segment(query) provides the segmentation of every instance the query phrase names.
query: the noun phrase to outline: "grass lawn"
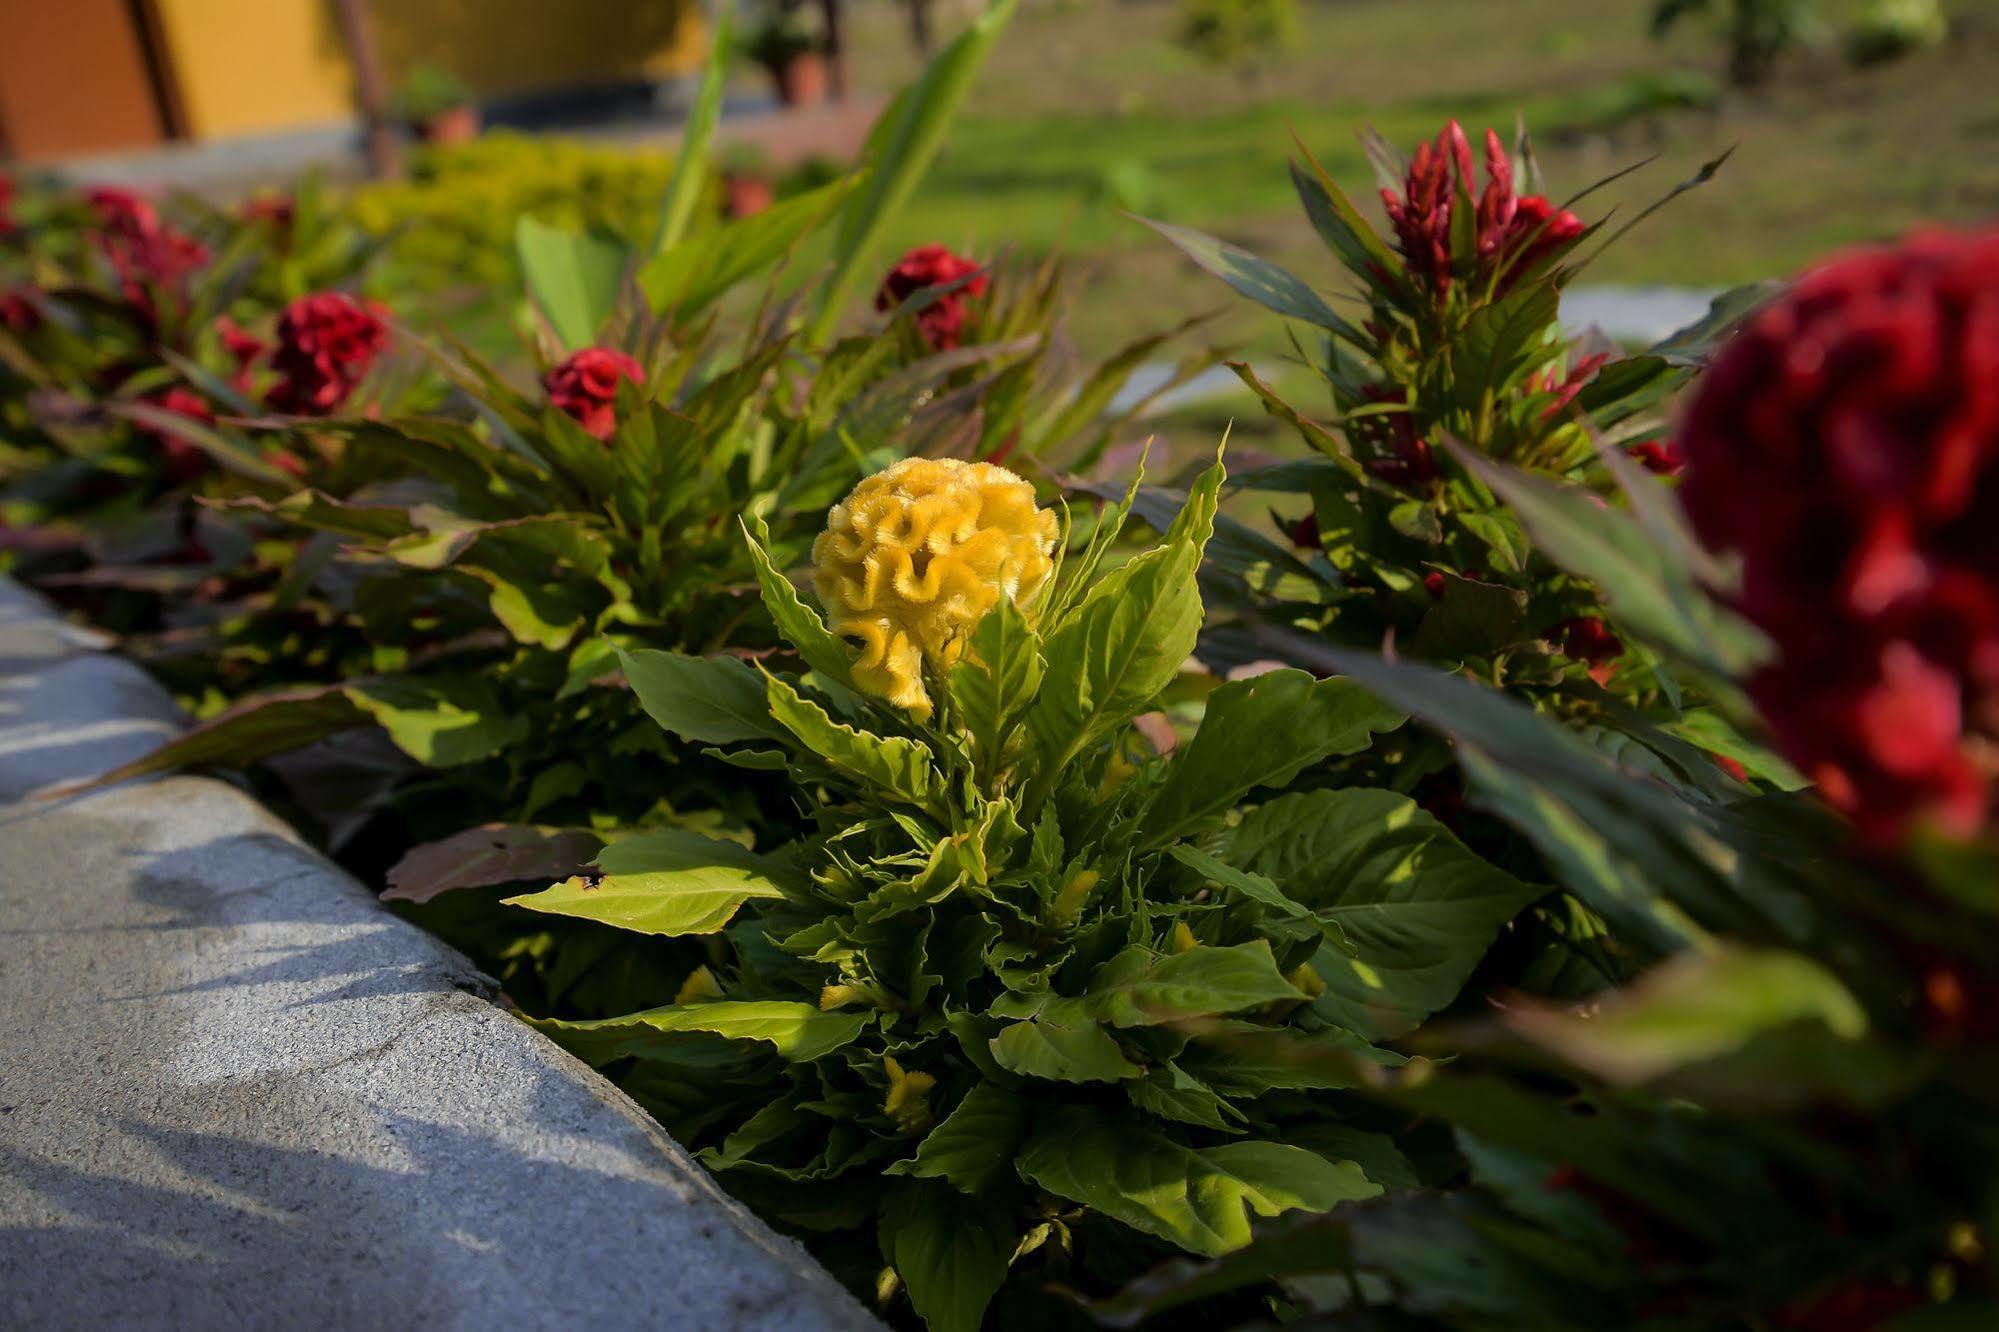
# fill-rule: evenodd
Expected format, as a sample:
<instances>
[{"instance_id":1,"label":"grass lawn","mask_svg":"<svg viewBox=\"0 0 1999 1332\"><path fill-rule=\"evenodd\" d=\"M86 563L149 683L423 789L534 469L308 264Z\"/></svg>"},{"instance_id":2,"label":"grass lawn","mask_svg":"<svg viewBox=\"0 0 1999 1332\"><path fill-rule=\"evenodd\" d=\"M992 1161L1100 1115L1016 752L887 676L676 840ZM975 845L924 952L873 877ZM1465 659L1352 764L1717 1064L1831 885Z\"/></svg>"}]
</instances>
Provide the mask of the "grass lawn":
<instances>
[{"instance_id":1,"label":"grass lawn","mask_svg":"<svg viewBox=\"0 0 1999 1332\"><path fill-rule=\"evenodd\" d=\"M1209 301L1227 306L1233 299L1127 216L1127 209L1214 231L1331 285L1331 264L1299 213L1284 170L1293 130L1352 193L1371 196L1374 182L1353 135L1366 122L1406 148L1454 115L1473 128L1528 118L1551 189L1560 198L1644 156L1659 160L1590 200L1589 217L1612 205L1628 215L1733 143L1740 146L1722 174L1610 250L1590 280L1721 285L1781 274L1838 245L1892 235L1922 220L1963 221L1999 212L1999 7L1988 0L1955 0L1958 40L1948 49L1875 70L1851 71L1829 57L1800 56L1767 94L1729 97L1713 107L1629 114L1628 104L1665 80L1698 80L1720 53L1691 27L1662 46L1645 34L1645 5L1604 0L1304 0L1306 40L1282 61L1254 74L1206 68L1170 42L1177 10L1171 0L1028 0L989 62L942 159L894 240L939 240L987 254L1002 246L1075 255L1091 284L1073 329L1081 344L1100 351ZM862 86L893 87L916 70L895 6L860 5L854 14L854 77ZM1219 328L1266 351L1282 345L1275 319L1236 308Z\"/></svg>"}]
</instances>

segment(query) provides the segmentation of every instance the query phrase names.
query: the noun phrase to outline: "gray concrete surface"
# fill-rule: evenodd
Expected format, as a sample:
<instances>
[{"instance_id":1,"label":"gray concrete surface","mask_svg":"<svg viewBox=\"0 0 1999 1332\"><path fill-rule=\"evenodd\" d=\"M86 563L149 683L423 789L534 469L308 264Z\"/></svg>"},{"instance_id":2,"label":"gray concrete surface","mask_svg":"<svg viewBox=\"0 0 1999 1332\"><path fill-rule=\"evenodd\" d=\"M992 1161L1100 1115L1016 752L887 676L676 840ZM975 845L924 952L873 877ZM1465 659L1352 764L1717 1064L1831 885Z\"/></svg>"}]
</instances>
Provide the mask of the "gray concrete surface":
<instances>
[{"instance_id":1,"label":"gray concrete surface","mask_svg":"<svg viewBox=\"0 0 1999 1332\"><path fill-rule=\"evenodd\" d=\"M487 1001L492 986L455 953L389 914L252 800L217 780L180 777L55 802L30 798L33 789L97 773L144 750L179 724L171 704L141 672L51 620L37 600L0 578L0 1327L535 1327L856 1330L874 1322L800 1250L751 1218L610 1084Z\"/></svg>"}]
</instances>

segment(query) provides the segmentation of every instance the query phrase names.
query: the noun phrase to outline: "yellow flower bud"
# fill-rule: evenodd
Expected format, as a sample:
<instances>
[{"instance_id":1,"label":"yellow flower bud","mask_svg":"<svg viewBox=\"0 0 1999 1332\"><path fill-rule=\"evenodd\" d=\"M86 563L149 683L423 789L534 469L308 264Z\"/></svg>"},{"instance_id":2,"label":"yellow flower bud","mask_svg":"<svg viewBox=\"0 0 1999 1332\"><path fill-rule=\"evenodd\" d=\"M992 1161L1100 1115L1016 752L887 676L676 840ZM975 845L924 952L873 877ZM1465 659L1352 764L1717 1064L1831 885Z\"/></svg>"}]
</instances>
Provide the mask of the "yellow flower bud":
<instances>
[{"instance_id":1,"label":"yellow flower bud","mask_svg":"<svg viewBox=\"0 0 1999 1332\"><path fill-rule=\"evenodd\" d=\"M885 1101L884 1109L906 1133L925 1127L931 1118L928 1096L935 1083L935 1076L922 1072L905 1072L893 1057L884 1056L884 1067L890 1079L890 1086Z\"/></svg>"},{"instance_id":2,"label":"yellow flower bud","mask_svg":"<svg viewBox=\"0 0 1999 1332\"><path fill-rule=\"evenodd\" d=\"M853 671L855 684L926 720L933 706L921 674L924 662L946 670L958 660L977 622L1004 596L1018 602L1034 593L1049 576L1058 526L1054 513L1036 508L1032 486L1003 467L954 460L910 458L862 481L829 515L827 528L813 547L816 588L835 632L858 641L861 655Z\"/></svg>"},{"instance_id":3,"label":"yellow flower bud","mask_svg":"<svg viewBox=\"0 0 1999 1332\"><path fill-rule=\"evenodd\" d=\"M1049 921L1056 926L1064 928L1074 923L1100 880L1101 874L1092 868L1077 872L1059 891L1049 906L1048 915Z\"/></svg>"},{"instance_id":4,"label":"yellow flower bud","mask_svg":"<svg viewBox=\"0 0 1999 1332\"><path fill-rule=\"evenodd\" d=\"M1199 946L1199 941L1189 926L1183 921L1176 923L1171 933L1169 944L1170 950L1176 954L1188 952Z\"/></svg>"},{"instance_id":5,"label":"yellow flower bud","mask_svg":"<svg viewBox=\"0 0 1999 1332\"><path fill-rule=\"evenodd\" d=\"M688 1004L721 998L723 991L708 966L704 965L695 969L684 981L677 992L674 1001L676 1005Z\"/></svg>"},{"instance_id":6,"label":"yellow flower bud","mask_svg":"<svg viewBox=\"0 0 1999 1332\"><path fill-rule=\"evenodd\" d=\"M1308 962L1300 965L1286 976L1286 980L1306 995L1315 999L1325 993L1327 987L1323 979Z\"/></svg>"}]
</instances>

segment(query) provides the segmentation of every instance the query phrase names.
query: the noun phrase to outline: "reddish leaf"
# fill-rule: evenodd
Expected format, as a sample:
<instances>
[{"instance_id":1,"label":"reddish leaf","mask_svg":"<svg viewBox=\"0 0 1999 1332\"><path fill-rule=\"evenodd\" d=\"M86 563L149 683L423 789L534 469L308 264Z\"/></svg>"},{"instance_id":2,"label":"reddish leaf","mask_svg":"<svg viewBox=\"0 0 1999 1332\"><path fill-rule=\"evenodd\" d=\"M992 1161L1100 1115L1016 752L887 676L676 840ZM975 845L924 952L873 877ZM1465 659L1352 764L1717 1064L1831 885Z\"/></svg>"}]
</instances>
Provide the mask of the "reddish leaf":
<instances>
[{"instance_id":1,"label":"reddish leaf","mask_svg":"<svg viewBox=\"0 0 1999 1332\"><path fill-rule=\"evenodd\" d=\"M381 894L383 900L422 903L450 890L533 880L549 880L566 876L593 860L604 844L600 837L586 830L494 823L473 828L444 839L413 848L386 875L391 886Z\"/></svg>"}]
</instances>

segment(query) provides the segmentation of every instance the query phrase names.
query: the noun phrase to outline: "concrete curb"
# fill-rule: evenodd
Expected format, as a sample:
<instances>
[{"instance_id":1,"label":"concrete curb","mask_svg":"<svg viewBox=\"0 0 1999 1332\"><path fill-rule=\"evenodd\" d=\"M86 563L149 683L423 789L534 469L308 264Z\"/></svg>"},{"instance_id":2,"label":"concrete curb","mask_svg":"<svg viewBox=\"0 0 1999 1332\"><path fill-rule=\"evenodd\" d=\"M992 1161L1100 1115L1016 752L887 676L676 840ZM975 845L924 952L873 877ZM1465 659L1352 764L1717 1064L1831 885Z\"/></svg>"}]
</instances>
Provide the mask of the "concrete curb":
<instances>
[{"instance_id":1,"label":"concrete curb","mask_svg":"<svg viewBox=\"0 0 1999 1332\"><path fill-rule=\"evenodd\" d=\"M217 780L178 777L54 803L27 798L36 787L89 776L144 752L182 724L168 697L131 663L100 653L18 586L0 578L0 1095L0 1326L543 1327L847 1330L879 1325L799 1248L748 1215L616 1088L486 1000L492 985L455 952L391 915L248 796Z\"/></svg>"}]
</instances>

